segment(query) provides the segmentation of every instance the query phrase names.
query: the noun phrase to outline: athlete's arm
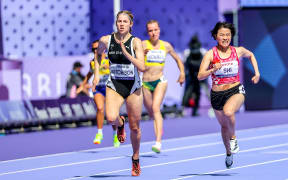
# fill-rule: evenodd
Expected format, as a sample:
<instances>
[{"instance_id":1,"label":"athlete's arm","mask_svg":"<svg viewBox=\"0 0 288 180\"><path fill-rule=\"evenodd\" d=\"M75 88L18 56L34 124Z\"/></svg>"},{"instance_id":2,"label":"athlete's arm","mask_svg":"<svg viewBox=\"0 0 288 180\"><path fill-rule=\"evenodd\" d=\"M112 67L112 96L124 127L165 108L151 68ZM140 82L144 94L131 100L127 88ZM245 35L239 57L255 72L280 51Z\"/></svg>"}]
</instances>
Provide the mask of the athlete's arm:
<instances>
[{"instance_id":1,"label":"athlete's arm","mask_svg":"<svg viewBox=\"0 0 288 180\"><path fill-rule=\"evenodd\" d=\"M76 94L78 94L84 90L86 86L87 87L90 85L87 85L88 81L91 77L93 74L93 73L89 71L80 85L77 89L76 92Z\"/></svg>"},{"instance_id":2,"label":"athlete's arm","mask_svg":"<svg viewBox=\"0 0 288 180\"><path fill-rule=\"evenodd\" d=\"M173 47L170 43L166 42L164 42L167 50L168 52L173 58L175 60L180 71L180 74L178 79L177 82L179 82L182 87L183 82L184 84L185 78L185 72L183 63L180 58L175 51Z\"/></svg>"},{"instance_id":3,"label":"athlete's arm","mask_svg":"<svg viewBox=\"0 0 288 180\"><path fill-rule=\"evenodd\" d=\"M221 68L220 62L219 64L218 62L216 65L209 69L209 66L210 64L213 60L213 53L212 49L208 51L204 56L201 62L197 78L199 79L197 80L203 80L209 77L209 75L210 75L216 71Z\"/></svg>"},{"instance_id":4,"label":"athlete's arm","mask_svg":"<svg viewBox=\"0 0 288 180\"><path fill-rule=\"evenodd\" d=\"M93 82L92 91L95 91L95 89L98 83L99 83L100 77L99 70L101 62L101 59L102 55L107 47L109 36L108 34L107 36L103 36L100 38L98 48L96 54L94 56L94 65L95 63L94 72L94 77Z\"/></svg>"},{"instance_id":5,"label":"athlete's arm","mask_svg":"<svg viewBox=\"0 0 288 180\"><path fill-rule=\"evenodd\" d=\"M145 57L150 49L147 49L147 47L146 40L144 40L143 42L142 40L142 46L144 51L144 55Z\"/></svg>"},{"instance_id":6,"label":"athlete's arm","mask_svg":"<svg viewBox=\"0 0 288 180\"><path fill-rule=\"evenodd\" d=\"M134 50L136 57L134 57L130 54L129 54L124 46L123 48L124 45L121 41L121 45L122 49L124 55L138 68L138 70L142 72L145 71L144 57L144 53L141 40L138 38L134 38L132 43L133 43Z\"/></svg>"},{"instance_id":7,"label":"athlete's arm","mask_svg":"<svg viewBox=\"0 0 288 180\"><path fill-rule=\"evenodd\" d=\"M240 47L236 48L237 53L239 57L240 59L240 57L244 57L249 59L252 65L254 70L254 74L256 74L251 78L253 79L251 79L254 84L258 83L260 79L260 73L258 67L257 61L253 53L245 48L243 47Z\"/></svg>"}]
</instances>

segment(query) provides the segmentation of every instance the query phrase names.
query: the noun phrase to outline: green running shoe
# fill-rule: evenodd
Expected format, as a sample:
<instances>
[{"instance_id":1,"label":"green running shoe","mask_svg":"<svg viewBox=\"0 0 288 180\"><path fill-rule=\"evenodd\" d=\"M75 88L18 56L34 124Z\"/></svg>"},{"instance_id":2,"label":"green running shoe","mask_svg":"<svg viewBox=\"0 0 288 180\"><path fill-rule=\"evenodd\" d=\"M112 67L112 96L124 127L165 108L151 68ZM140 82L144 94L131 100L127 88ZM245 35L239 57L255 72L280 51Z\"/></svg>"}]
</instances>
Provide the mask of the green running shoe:
<instances>
[{"instance_id":1,"label":"green running shoe","mask_svg":"<svg viewBox=\"0 0 288 180\"><path fill-rule=\"evenodd\" d=\"M103 134L97 133L93 142L95 144L101 144L101 142L103 139Z\"/></svg>"},{"instance_id":2,"label":"green running shoe","mask_svg":"<svg viewBox=\"0 0 288 180\"><path fill-rule=\"evenodd\" d=\"M115 134L113 140L114 147L119 147L120 145L120 143L117 137L117 134Z\"/></svg>"},{"instance_id":3,"label":"green running shoe","mask_svg":"<svg viewBox=\"0 0 288 180\"><path fill-rule=\"evenodd\" d=\"M156 144L152 146L152 151L154 151L156 153L160 153L161 151L161 145L158 145Z\"/></svg>"}]
</instances>

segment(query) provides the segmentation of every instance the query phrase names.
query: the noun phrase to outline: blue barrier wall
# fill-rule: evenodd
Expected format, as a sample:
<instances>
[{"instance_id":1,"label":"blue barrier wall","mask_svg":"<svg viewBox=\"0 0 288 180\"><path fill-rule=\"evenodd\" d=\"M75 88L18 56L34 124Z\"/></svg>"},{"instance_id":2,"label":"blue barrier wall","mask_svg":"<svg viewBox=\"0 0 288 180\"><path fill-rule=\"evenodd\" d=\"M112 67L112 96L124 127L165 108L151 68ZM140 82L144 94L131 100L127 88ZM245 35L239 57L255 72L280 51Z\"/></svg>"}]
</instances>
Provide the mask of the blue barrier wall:
<instances>
[{"instance_id":1,"label":"blue barrier wall","mask_svg":"<svg viewBox=\"0 0 288 180\"><path fill-rule=\"evenodd\" d=\"M244 8L239 13L239 35L240 45L241 45L254 52L257 59L261 75L261 79L259 85L254 85L250 82L254 72L248 60L244 60L244 82L246 87L247 93L245 104L246 109L250 110L267 109L275 109L288 108L288 98L287 94L288 90L288 55L287 46L288 38L287 34L288 30L288 8Z\"/></svg>"}]
</instances>

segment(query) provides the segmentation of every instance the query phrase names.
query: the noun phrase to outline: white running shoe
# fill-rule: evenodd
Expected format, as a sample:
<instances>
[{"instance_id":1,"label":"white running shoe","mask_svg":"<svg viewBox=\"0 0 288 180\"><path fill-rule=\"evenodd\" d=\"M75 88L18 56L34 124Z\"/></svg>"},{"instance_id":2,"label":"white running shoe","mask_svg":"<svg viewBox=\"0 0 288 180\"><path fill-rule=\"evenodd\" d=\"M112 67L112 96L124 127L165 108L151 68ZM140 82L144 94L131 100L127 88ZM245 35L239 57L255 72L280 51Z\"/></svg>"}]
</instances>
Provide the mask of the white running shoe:
<instances>
[{"instance_id":1,"label":"white running shoe","mask_svg":"<svg viewBox=\"0 0 288 180\"><path fill-rule=\"evenodd\" d=\"M161 151L161 144L157 144L156 142L156 144L152 146L152 151L154 151L156 153L160 153Z\"/></svg>"},{"instance_id":2,"label":"white running shoe","mask_svg":"<svg viewBox=\"0 0 288 180\"><path fill-rule=\"evenodd\" d=\"M235 154L235 153L239 152L239 148L240 149L238 145L237 139L236 138L234 139L230 139L230 149L231 153Z\"/></svg>"},{"instance_id":3,"label":"white running shoe","mask_svg":"<svg viewBox=\"0 0 288 180\"><path fill-rule=\"evenodd\" d=\"M232 153L229 157L227 154L225 161L226 166L228 169L231 168L231 167L233 163L233 155Z\"/></svg>"}]
</instances>

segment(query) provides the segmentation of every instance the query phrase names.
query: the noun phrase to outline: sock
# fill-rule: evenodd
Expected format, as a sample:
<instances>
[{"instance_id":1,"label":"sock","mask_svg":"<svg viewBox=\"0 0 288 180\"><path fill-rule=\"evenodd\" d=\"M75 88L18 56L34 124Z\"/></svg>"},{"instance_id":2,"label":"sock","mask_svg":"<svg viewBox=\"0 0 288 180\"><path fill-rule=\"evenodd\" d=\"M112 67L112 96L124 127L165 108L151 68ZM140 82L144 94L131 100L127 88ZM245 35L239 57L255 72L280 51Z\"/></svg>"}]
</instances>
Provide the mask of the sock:
<instances>
[{"instance_id":1,"label":"sock","mask_svg":"<svg viewBox=\"0 0 288 180\"><path fill-rule=\"evenodd\" d=\"M115 130L113 130L113 135L114 137L117 133L117 131Z\"/></svg>"},{"instance_id":2,"label":"sock","mask_svg":"<svg viewBox=\"0 0 288 180\"><path fill-rule=\"evenodd\" d=\"M98 129L98 133L101 134L103 134L103 130L102 129Z\"/></svg>"},{"instance_id":3,"label":"sock","mask_svg":"<svg viewBox=\"0 0 288 180\"><path fill-rule=\"evenodd\" d=\"M161 142L158 142L156 141L155 145L161 148Z\"/></svg>"},{"instance_id":4,"label":"sock","mask_svg":"<svg viewBox=\"0 0 288 180\"><path fill-rule=\"evenodd\" d=\"M135 160L132 155L132 162L135 163L139 163L139 158Z\"/></svg>"}]
</instances>

